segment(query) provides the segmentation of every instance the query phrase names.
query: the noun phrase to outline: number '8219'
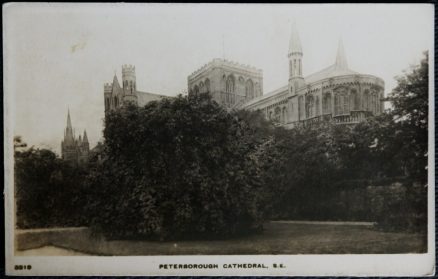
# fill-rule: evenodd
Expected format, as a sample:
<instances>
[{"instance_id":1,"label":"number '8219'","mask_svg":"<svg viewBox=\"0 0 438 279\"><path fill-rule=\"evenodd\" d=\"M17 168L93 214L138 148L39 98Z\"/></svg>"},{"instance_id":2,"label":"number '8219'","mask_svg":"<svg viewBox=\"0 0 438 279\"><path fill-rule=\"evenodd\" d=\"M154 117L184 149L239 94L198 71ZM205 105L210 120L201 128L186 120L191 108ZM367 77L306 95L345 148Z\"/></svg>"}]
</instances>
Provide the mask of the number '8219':
<instances>
[{"instance_id":1,"label":"number '8219'","mask_svg":"<svg viewBox=\"0 0 438 279\"><path fill-rule=\"evenodd\" d=\"M30 265L15 265L14 268L16 270L28 270L32 269L32 266Z\"/></svg>"}]
</instances>

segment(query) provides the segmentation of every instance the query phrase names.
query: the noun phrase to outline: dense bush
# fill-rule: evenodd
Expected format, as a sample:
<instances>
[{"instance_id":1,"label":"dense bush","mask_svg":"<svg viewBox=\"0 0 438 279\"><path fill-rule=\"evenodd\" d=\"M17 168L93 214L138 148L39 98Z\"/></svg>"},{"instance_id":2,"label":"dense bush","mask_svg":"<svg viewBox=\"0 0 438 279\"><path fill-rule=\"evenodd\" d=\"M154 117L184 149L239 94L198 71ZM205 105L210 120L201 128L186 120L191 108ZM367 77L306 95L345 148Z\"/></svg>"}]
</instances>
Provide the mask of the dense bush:
<instances>
[{"instance_id":1,"label":"dense bush","mask_svg":"<svg viewBox=\"0 0 438 279\"><path fill-rule=\"evenodd\" d=\"M215 238L228 237L253 231L261 228L263 214L262 188L256 157L261 143L255 136L257 130L237 115L229 113L205 95L194 97L178 97L149 103L144 107L126 106L107 115L104 130L106 160L92 172L89 178L89 188L93 190L94 202L89 209L93 213L92 228L112 238L126 237L130 238L143 237L166 239L185 238Z\"/></svg>"},{"instance_id":2,"label":"dense bush","mask_svg":"<svg viewBox=\"0 0 438 279\"><path fill-rule=\"evenodd\" d=\"M83 181L86 174L85 170L80 168L68 165L56 156L52 151L44 149L31 149L15 152L15 194L17 210L17 227L22 228L60 227L69 226L80 226L87 225L87 217L84 210L87 202L86 198L87 196Z\"/></svg>"}]
</instances>

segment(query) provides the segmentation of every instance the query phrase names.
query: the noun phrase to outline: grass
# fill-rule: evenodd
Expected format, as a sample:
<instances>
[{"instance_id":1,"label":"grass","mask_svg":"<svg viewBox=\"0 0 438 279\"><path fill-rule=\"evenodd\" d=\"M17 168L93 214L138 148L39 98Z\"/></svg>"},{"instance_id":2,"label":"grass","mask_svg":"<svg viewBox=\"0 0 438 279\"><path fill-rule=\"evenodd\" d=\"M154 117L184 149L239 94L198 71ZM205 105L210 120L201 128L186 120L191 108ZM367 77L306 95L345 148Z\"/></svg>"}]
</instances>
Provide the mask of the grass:
<instances>
[{"instance_id":1,"label":"grass","mask_svg":"<svg viewBox=\"0 0 438 279\"><path fill-rule=\"evenodd\" d=\"M210 241L174 241L170 242L148 241L120 240L108 241L101 238L97 239L90 236L79 238L61 239L52 245L90 254L103 255L202 255L275 254L382 254L405 253L425 253L427 249L427 239L426 234L401 233L379 231L371 226L320 224L309 224L281 222L270 222L265 225L265 231L260 234L228 240Z\"/></svg>"}]
</instances>

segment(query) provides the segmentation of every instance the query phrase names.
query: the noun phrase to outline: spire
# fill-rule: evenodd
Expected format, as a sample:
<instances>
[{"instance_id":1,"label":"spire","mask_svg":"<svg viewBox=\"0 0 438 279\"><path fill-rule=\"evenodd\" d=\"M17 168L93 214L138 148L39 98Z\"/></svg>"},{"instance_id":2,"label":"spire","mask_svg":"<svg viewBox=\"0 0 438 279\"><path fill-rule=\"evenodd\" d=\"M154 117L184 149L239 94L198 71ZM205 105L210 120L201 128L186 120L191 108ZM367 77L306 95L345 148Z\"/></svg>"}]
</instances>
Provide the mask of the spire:
<instances>
[{"instance_id":1,"label":"spire","mask_svg":"<svg viewBox=\"0 0 438 279\"><path fill-rule=\"evenodd\" d=\"M302 50L300 38L296 27L295 21L293 21L291 29L291 34L289 48L289 55L293 53L301 53L302 55Z\"/></svg>"},{"instance_id":2,"label":"spire","mask_svg":"<svg viewBox=\"0 0 438 279\"><path fill-rule=\"evenodd\" d=\"M116 74L115 73L113 80L113 87L121 88L120 87L120 85L117 78Z\"/></svg>"},{"instance_id":3,"label":"spire","mask_svg":"<svg viewBox=\"0 0 438 279\"><path fill-rule=\"evenodd\" d=\"M68 144L72 144L74 141L73 129L72 127L70 115L69 110L68 108L67 125L67 126L64 132L64 141L68 146Z\"/></svg>"},{"instance_id":4,"label":"spire","mask_svg":"<svg viewBox=\"0 0 438 279\"><path fill-rule=\"evenodd\" d=\"M88 140L86 130L84 130L83 140L84 144L85 142L88 143Z\"/></svg>"},{"instance_id":5,"label":"spire","mask_svg":"<svg viewBox=\"0 0 438 279\"><path fill-rule=\"evenodd\" d=\"M346 57L343 45L342 38L338 40L339 41L335 66L338 69L348 69L348 66Z\"/></svg>"},{"instance_id":6,"label":"spire","mask_svg":"<svg viewBox=\"0 0 438 279\"><path fill-rule=\"evenodd\" d=\"M70 119L69 107L68 109L67 124L67 129L72 129L71 118Z\"/></svg>"}]
</instances>

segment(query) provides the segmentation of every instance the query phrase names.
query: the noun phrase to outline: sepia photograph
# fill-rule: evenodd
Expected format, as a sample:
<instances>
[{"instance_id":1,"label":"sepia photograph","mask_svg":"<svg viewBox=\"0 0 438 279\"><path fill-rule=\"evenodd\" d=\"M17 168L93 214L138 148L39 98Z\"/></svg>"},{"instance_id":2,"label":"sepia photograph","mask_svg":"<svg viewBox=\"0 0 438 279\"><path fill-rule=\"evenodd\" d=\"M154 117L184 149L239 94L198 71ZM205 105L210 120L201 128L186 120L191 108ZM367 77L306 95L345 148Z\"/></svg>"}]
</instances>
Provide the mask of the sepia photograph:
<instances>
[{"instance_id":1,"label":"sepia photograph","mask_svg":"<svg viewBox=\"0 0 438 279\"><path fill-rule=\"evenodd\" d=\"M192 275L350 276L426 276L435 274L434 73L434 6L428 4L91 4L8 3L3 5L4 132L6 271L9 275Z\"/></svg>"}]
</instances>

